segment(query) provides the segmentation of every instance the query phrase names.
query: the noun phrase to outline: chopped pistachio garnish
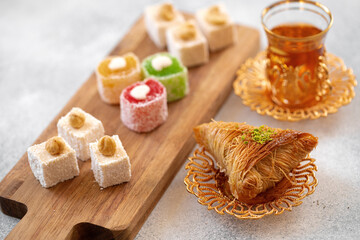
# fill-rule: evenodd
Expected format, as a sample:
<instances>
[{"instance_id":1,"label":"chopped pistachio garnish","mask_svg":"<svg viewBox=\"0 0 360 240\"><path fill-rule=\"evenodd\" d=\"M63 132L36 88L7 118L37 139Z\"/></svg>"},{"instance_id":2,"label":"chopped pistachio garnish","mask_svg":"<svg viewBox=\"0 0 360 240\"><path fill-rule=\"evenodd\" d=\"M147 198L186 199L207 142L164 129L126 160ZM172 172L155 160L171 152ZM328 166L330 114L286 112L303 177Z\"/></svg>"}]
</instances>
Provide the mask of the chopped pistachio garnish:
<instances>
[{"instance_id":1,"label":"chopped pistachio garnish","mask_svg":"<svg viewBox=\"0 0 360 240\"><path fill-rule=\"evenodd\" d=\"M252 140L260 144L263 144L269 141L273 140L272 137L272 136L277 133L273 130L269 129L265 130L264 127L264 125L263 125L258 128L255 128L251 133Z\"/></svg>"}]
</instances>

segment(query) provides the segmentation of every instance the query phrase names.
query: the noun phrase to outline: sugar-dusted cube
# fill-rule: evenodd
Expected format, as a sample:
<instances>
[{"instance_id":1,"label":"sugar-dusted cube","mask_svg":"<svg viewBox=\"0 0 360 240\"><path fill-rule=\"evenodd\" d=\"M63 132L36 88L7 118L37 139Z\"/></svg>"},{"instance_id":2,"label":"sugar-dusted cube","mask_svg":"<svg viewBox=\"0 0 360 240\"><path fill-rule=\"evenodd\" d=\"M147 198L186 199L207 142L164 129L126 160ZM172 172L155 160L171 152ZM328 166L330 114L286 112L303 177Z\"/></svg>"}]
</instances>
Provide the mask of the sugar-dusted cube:
<instances>
[{"instance_id":1,"label":"sugar-dusted cube","mask_svg":"<svg viewBox=\"0 0 360 240\"><path fill-rule=\"evenodd\" d=\"M32 171L36 179L38 179L40 183L43 187L48 188L53 186L60 182L67 180L79 175L79 170L78 163L76 157L75 151L65 142L63 138L59 137L53 137L47 141L40 144L34 145L27 149L28 159L29 164Z\"/></svg>"},{"instance_id":2,"label":"sugar-dusted cube","mask_svg":"<svg viewBox=\"0 0 360 240\"><path fill-rule=\"evenodd\" d=\"M180 60L166 52L165 52L152 55L143 60L142 65L141 63L142 72L145 78L153 77L162 83L166 87L167 97L167 101L170 102L181 99L187 95L189 91L188 75L188 71L186 67L180 62Z\"/></svg>"},{"instance_id":3,"label":"sugar-dusted cube","mask_svg":"<svg viewBox=\"0 0 360 240\"><path fill-rule=\"evenodd\" d=\"M166 31L169 27L174 26L180 23L185 21L181 13L175 9L171 3L164 3L146 7L145 12L145 23L146 29L150 37L155 44L158 48L162 49L166 47L166 36L165 38Z\"/></svg>"},{"instance_id":4,"label":"sugar-dusted cube","mask_svg":"<svg viewBox=\"0 0 360 240\"><path fill-rule=\"evenodd\" d=\"M169 52L176 57L180 59L183 64L188 67L199 65L208 62L209 58L209 54L207 41L193 20L189 20L189 21L179 24L176 26L169 28L166 34L167 43Z\"/></svg>"},{"instance_id":5,"label":"sugar-dusted cube","mask_svg":"<svg viewBox=\"0 0 360 240\"><path fill-rule=\"evenodd\" d=\"M79 108L73 107L71 111L59 120L57 124L58 131L58 135L64 138L69 145L76 151L76 155L80 160L85 161L90 158L89 143L93 142L100 138L104 135L104 128L101 121Z\"/></svg>"},{"instance_id":6,"label":"sugar-dusted cube","mask_svg":"<svg viewBox=\"0 0 360 240\"><path fill-rule=\"evenodd\" d=\"M147 132L151 131L165 122L168 116L167 100L167 90L160 82L152 78L148 78L141 82L136 83L124 89L120 97L120 114L123 124L130 129L137 132Z\"/></svg>"},{"instance_id":7,"label":"sugar-dusted cube","mask_svg":"<svg viewBox=\"0 0 360 240\"><path fill-rule=\"evenodd\" d=\"M217 4L205 9L198 10L196 13L196 19L201 29L208 41L210 51L216 51L224 48L234 43L236 39L235 29L236 30L235 26L227 12L225 5L221 4Z\"/></svg>"},{"instance_id":8,"label":"sugar-dusted cube","mask_svg":"<svg viewBox=\"0 0 360 240\"><path fill-rule=\"evenodd\" d=\"M129 181L131 177L131 167L130 163L129 158L117 134L111 137L106 135L99 140L89 145L91 156L91 167L94 174L95 179L102 188L105 188L114 185Z\"/></svg>"},{"instance_id":9,"label":"sugar-dusted cube","mask_svg":"<svg viewBox=\"0 0 360 240\"><path fill-rule=\"evenodd\" d=\"M111 104L119 104L120 95L123 89L128 86L142 79L139 60L137 56L132 53L128 53L121 56L112 56L108 57L101 61L96 70L96 74L98 90L101 98L104 102Z\"/></svg>"}]
</instances>

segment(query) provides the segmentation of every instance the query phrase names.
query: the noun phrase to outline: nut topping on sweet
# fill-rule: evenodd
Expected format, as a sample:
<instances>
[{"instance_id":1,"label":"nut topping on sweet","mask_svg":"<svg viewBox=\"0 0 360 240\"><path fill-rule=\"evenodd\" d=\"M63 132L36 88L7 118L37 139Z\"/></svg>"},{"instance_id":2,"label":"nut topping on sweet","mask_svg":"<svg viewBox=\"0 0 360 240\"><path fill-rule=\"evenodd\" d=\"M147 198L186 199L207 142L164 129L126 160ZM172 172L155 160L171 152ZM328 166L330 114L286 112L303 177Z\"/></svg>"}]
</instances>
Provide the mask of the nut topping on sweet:
<instances>
[{"instance_id":1,"label":"nut topping on sweet","mask_svg":"<svg viewBox=\"0 0 360 240\"><path fill-rule=\"evenodd\" d=\"M111 137L107 135L104 135L98 142L98 146L100 153L101 153L105 156L113 156L115 153L116 149L116 145L115 140Z\"/></svg>"},{"instance_id":2,"label":"nut topping on sweet","mask_svg":"<svg viewBox=\"0 0 360 240\"><path fill-rule=\"evenodd\" d=\"M222 25L226 23L227 21L227 15L220 11L220 10L219 6L213 6L209 8L209 9L206 13L205 17L206 21L210 23L210 24L217 25Z\"/></svg>"},{"instance_id":3,"label":"nut topping on sweet","mask_svg":"<svg viewBox=\"0 0 360 240\"><path fill-rule=\"evenodd\" d=\"M46 151L50 153L52 155L57 155L62 153L64 149L65 145L65 143L63 139L60 137L56 136L47 140L45 147Z\"/></svg>"},{"instance_id":4,"label":"nut topping on sweet","mask_svg":"<svg viewBox=\"0 0 360 240\"><path fill-rule=\"evenodd\" d=\"M177 36L182 40L187 41L192 40L196 38L196 30L195 26L191 23L188 22L183 24L177 29Z\"/></svg>"},{"instance_id":5,"label":"nut topping on sweet","mask_svg":"<svg viewBox=\"0 0 360 240\"><path fill-rule=\"evenodd\" d=\"M69 118L70 125L74 128L78 129L82 127L84 125L85 119L85 114L79 110L75 109L70 113Z\"/></svg>"},{"instance_id":6,"label":"nut topping on sweet","mask_svg":"<svg viewBox=\"0 0 360 240\"><path fill-rule=\"evenodd\" d=\"M166 3L162 5L159 10L159 15L161 19L167 21L171 21L175 18L175 14L174 9L172 5L168 3Z\"/></svg>"}]
</instances>

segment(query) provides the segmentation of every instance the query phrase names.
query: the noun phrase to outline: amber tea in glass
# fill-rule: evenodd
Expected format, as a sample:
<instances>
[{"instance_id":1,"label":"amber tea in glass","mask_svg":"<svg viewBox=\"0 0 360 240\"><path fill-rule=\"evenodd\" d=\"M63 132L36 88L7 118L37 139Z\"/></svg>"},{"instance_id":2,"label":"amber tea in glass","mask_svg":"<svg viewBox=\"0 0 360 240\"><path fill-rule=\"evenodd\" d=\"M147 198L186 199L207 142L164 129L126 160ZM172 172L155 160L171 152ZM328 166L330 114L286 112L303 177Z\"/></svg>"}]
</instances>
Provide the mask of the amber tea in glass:
<instances>
[{"instance_id":1,"label":"amber tea in glass","mask_svg":"<svg viewBox=\"0 0 360 240\"><path fill-rule=\"evenodd\" d=\"M266 75L269 83L269 94L272 100L278 105L290 108L300 108L312 106L323 99L329 93L331 89L325 55L325 48L324 43L326 34L332 23L332 16L329 10L324 6L318 3L310 1L282 1L274 4L265 9L262 14L262 23L268 38L267 59Z\"/></svg>"}]
</instances>

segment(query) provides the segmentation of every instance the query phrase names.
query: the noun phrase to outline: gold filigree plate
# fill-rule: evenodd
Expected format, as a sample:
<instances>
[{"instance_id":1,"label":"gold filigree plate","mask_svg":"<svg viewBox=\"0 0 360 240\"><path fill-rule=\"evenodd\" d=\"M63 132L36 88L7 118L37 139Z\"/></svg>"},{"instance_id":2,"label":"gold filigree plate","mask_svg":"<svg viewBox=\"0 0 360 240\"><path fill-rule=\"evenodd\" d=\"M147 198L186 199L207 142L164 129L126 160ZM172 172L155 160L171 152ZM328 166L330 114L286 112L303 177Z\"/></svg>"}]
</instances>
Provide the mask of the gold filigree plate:
<instances>
[{"instance_id":1,"label":"gold filigree plate","mask_svg":"<svg viewBox=\"0 0 360 240\"><path fill-rule=\"evenodd\" d=\"M318 169L314 163L315 159L311 158L305 158L290 175L291 183L288 189L275 199L265 203L250 205L239 201L232 196L226 187L227 183L225 175L221 173L219 169L215 167L214 162L210 154L203 149L196 149L193 156L189 158L189 162L187 163L185 168L188 172L184 180L187 187L187 191L195 195L198 199L199 203L208 207L208 210L214 210L218 213L223 215L226 213L234 216L240 219L259 219L270 214L281 214L286 210L291 211L293 207L302 204L302 199L314 192L318 182L315 176L315 172Z\"/></svg>"},{"instance_id":2,"label":"gold filigree plate","mask_svg":"<svg viewBox=\"0 0 360 240\"><path fill-rule=\"evenodd\" d=\"M297 121L305 119L316 119L320 117L326 117L328 114L337 112L341 106L349 104L355 95L354 88L357 84L355 77L351 69L348 69L340 58L330 53L326 54L330 80L332 88L332 90L328 96L314 106L301 109L294 110L276 105L268 96L267 92L268 86L268 82L265 75L266 59L266 52L264 51L258 54L255 58L247 60L237 72L237 77L233 84L234 89L236 94L242 98L244 104L248 106L253 110L262 115L266 114L275 118L275 119L289 121Z\"/></svg>"}]
</instances>

